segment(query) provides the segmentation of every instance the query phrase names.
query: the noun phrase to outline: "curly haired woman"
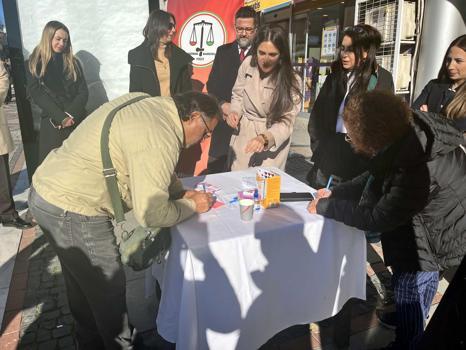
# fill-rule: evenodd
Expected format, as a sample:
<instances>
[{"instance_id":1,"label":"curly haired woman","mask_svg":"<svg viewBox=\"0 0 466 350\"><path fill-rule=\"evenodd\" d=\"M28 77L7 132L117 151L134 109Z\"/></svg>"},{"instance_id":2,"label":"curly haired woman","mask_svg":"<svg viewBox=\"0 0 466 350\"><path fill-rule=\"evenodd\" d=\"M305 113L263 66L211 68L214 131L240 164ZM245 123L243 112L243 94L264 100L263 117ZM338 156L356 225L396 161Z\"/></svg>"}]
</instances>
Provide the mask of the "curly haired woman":
<instances>
[{"instance_id":1,"label":"curly haired woman","mask_svg":"<svg viewBox=\"0 0 466 350\"><path fill-rule=\"evenodd\" d=\"M386 92L372 91L351 99L343 114L348 133L347 139L355 151L369 157L369 171L350 181L337 186L332 191L318 190L317 199L309 203L309 211L363 230L382 232L382 245L385 264L392 267L397 323L395 342L388 349L415 349L424 331L424 324L439 283L439 270L459 265L466 252L466 156L460 146L463 139L462 133L443 117L433 113L417 111L413 113L400 98Z\"/></svg>"}]
</instances>

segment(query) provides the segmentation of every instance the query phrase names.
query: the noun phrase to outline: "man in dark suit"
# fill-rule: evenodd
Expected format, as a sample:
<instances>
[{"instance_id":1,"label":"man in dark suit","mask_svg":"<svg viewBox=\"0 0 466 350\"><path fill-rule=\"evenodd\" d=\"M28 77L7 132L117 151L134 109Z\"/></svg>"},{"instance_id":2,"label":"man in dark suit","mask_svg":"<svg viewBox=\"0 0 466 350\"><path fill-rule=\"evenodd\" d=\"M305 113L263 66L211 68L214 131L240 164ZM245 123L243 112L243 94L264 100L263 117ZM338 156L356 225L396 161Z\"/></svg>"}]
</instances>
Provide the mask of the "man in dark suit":
<instances>
[{"instance_id":1,"label":"man in dark suit","mask_svg":"<svg viewBox=\"0 0 466 350\"><path fill-rule=\"evenodd\" d=\"M256 34L256 30L258 25L258 19L256 11L251 6L246 6L238 9L235 15L235 21L236 41L218 47L209 78L207 82L207 91L219 99L224 116L229 113L232 90L236 80L237 73L242 61L247 55L251 54L251 44ZM229 127L225 121L221 121L217 126L212 135L209 156L209 162L208 167L209 173L215 173L227 171L227 156L229 148L229 144L233 129Z\"/></svg>"}]
</instances>

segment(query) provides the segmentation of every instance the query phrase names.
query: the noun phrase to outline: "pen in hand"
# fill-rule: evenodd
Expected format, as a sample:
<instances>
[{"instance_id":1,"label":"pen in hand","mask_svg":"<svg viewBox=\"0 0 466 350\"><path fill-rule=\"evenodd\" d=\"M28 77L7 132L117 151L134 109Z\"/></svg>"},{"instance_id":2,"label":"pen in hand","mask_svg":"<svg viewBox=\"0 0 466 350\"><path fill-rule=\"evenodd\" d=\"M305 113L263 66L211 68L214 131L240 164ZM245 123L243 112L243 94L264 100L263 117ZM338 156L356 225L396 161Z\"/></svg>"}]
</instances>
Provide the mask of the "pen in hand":
<instances>
[{"instance_id":1,"label":"pen in hand","mask_svg":"<svg viewBox=\"0 0 466 350\"><path fill-rule=\"evenodd\" d=\"M328 180L328 182L325 188L326 189L328 190L329 189L331 185L333 180L333 176L331 174Z\"/></svg>"}]
</instances>

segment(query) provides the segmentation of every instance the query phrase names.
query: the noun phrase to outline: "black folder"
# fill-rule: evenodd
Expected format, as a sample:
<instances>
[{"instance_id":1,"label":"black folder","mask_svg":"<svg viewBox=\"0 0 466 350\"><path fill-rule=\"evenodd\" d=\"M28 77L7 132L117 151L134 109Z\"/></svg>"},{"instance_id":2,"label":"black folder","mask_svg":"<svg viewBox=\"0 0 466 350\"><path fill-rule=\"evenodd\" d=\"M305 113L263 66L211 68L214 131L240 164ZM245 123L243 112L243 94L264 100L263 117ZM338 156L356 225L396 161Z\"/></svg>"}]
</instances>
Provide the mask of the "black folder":
<instances>
[{"instance_id":1,"label":"black folder","mask_svg":"<svg viewBox=\"0 0 466 350\"><path fill-rule=\"evenodd\" d=\"M314 199L313 195L309 192L293 192L289 193L280 193L280 201L283 202L288 202L307 201L311 201Z\"/></svg>"}]
</instances>

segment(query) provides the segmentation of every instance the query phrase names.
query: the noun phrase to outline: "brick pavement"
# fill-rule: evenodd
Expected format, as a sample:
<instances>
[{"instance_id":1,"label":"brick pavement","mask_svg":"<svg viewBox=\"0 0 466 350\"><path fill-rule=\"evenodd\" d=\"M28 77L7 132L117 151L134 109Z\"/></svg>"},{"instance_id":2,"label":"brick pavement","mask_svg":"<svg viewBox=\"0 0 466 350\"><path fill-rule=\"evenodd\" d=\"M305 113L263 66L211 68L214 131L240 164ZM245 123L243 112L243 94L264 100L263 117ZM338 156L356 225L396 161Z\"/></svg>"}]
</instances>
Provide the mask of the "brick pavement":
<instances>
[{"instance_id":1,"label":"brick pavement","mask_svg":"<svg viewBox=\"0 0 466 350\"><path fill-rule=\"evenodd\" d=\"M74 326L66 298L64 283L59 261L39 229L30 229L23 232L15 264L0 335L0 349L74 349L73 331ZM351 349L362 349L385 345L393 336L393 332L380 327L374 313L376 308L383 306L385 301L390 301L391 297L387 289L390 285L390 272L384 265L380 244L368 244L367 283L367 301L356 301L352 310L351 331ZM277 335L261 349L334 349L333 340L333 325L330 320L315 324L293 327ZM17 173L23 166L24 161L14 104L10 104L6 109L17 147L11 158L12 173ZM291 153L285 170L291 175L303 181L311 165L308 154ZM433 303L439 303L442 294L438 293ZM304 146L300 145L291 150L295 150Z\"/></svg>"},{"instance_id":2,"label":"brick pavement","mask_svg":"<svg viewBox=\"0 0 466 350\"><path fill-rule=\"evenodd\" d=\"M15 265L2 326L2 335L0 339L0 349L4 350L15 349L74 349L72 336L73 322L66 297L64 283L58 259L39 230L33 229L23 231L23 233Z\"/></svg>"}]
</instances>

